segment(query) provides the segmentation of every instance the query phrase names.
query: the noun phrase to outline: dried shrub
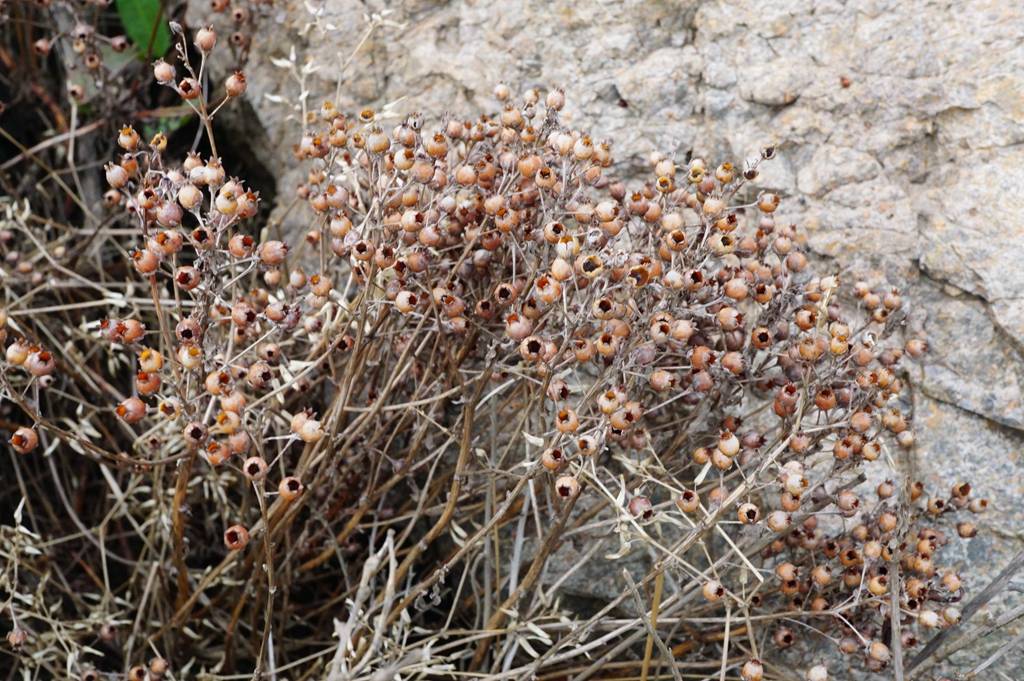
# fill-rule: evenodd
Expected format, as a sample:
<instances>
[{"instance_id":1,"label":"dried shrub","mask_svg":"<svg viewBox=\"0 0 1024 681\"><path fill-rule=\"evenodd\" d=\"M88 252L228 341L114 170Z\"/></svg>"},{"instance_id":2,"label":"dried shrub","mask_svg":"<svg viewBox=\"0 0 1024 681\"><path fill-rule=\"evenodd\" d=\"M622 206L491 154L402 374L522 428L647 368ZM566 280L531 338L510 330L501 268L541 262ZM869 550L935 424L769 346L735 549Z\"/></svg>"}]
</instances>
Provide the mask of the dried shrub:
<instances>
[{"instance_id":1,"label":"dried shrub","mask_svg":"<svg viewBox=\"0 0 1024 681\"><path fill-rule=\"evenodd\" d=\"M898 291L814 273L797 226L785 223L779 195L754 189L760 167L777 153L770 147L741 164L653 157L648 178L631 184L615 178L611 145L561 123L564 93L495 89L500 111L474 119L409 115L396 124L370 109L349 116L327 102L303 113L294 156L308 172L296 195L309 219L299 236L260 216L260 196L219 160L212 118L247 89L243 72L207 88L207 54L222 48L215 28L174 31L176 58L154 64L154 78L194 112L212 153L172 158L162 133L147 141L129 124L115 134L120 154L103 168L112 215L82 261L74 231L55 239L37 237L39 217L14 202L5 205L2 389L12 454L4 461L5 505L18 508L16 524L1 531L10 657L55 676L126 673L132 678L327 675L331 678L443 677L463 673L492 678L569 677L576 674L729 673L750 681L776 676L789 647L812 652L829 642L865 669L880 671L935 630L957 625L964 580L943 559L951 515L986 509L966 482L932 495L892 463L915 444L901 364L927 352ZM620 594L587 613L562 586L587 566L603 561L612 575L641 558L642 573L624 572ZM60 276L76 290L46 290L47 277ZM955 533L969 539L977 530L962 517ZM823 665L807 665L807 679L827 678Z\"/></svg>"}]
</instances>

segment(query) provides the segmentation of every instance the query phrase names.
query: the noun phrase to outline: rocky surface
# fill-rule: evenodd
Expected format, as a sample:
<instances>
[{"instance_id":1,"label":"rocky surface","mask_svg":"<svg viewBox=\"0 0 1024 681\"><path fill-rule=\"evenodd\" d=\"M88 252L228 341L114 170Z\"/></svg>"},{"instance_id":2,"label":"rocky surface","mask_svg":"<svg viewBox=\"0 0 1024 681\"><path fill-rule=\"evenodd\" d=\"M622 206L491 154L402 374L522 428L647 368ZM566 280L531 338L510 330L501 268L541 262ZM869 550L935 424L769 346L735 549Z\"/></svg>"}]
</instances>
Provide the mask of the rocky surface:
<instances>
[{"instance_id":1,"label":"rocky surface","mask_svg":"<svg viewBox=\"0 0 1024 681\"><path fill-rule=\"evenodd\" d=\"M965 568L988 574L1023 543L1024 512L1016 501L1024 491L1024 397L1024 4L1002 0L708 0L546 0L365 2L280 0L269 12L247 68L252 105L268 137L259 153L267 165L284 167L298 132L295 112L273 98L295 99L299 85L271 60L287 59L292 45L320 68L305 83L311 107L338 93L341 108L390 105L396 111L462 112L493 108L492 87L502 79L514 89L558 84L567 90L569 121L611 141L627 171L641 169L649 151L740 160L770 141L779 145L779 159L768 166L761 182L784 194L783 214L806 227L813 250L842 270L905 289L932 340L933 351L913 385L921 436L916 465L932 484L946 486L955 479L970 479L981 494L997 499L997 511L983 520L988 537L977 540L963 555ZM369 14L397 4L367 36ZM1016 679L1024 664L1011 654L1002 667ZM293 179L285 176L279 187L285 194Z\"/></svg>"}]
</instances>

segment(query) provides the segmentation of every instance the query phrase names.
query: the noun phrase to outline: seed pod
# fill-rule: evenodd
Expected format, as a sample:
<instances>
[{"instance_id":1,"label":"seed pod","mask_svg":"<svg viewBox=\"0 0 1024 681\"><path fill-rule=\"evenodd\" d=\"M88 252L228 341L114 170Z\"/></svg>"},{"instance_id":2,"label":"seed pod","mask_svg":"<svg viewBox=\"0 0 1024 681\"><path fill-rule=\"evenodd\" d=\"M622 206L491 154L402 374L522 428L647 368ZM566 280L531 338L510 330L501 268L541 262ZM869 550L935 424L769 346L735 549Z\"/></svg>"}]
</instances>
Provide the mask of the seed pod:
<instances>
[{"instance_id":1,"label":"seed pod","mask_svg":"<svg viewBox=\"0 0 1024 681\"><path fill-rule=\"evenodd\" d=\"M694 490L684 490L680 496L676 503L678 508L685 513L694 513L699 509L700 505L699 494Z\"/></svg>"},{"instance_id":2,"label":"seed pod","mask_svg":"<svg viewBox=\"0 0 1024 681\"><path fill-rule=\"evenodd\" d=\"M202 367L203 354L201 348L195 345L188 344L184 344L179 347L177 354L178 360L185 369L190 370L198 369Z\"/></svg>"},{"instance_id":3,"label":"seed pod","mask_svg":"<svg viewBox=\"0 0 1024 681\"><path fill-rule=\"evenodd\" d=\"M750 659L741 668L740 674L743 681L762 681L763 677L763 666L759 659Z\"/></svg>"},{"instance_id":4,"label":"seed pod","mask_svg":"<svg viewBox=\"0 0 1024 681\"><path fill-rule=\"evenodd\" d=\"M281 241L271 240L260 245L258 249L258 256L263 264L269 266L274 266L283 263L288 251L288 246Z\"/></svg>"},{"instance_id":5,"label":"seed pod","mask_svg":"<svg viewBox=\"0 0 1024 681\"><path fill-rule=\"evenodd\" d=\"M556 481L555 486L556 493L561 497L568 499L574 497L579 493L580 487L579 483L575 477L569 475L560 476Z\"/></svg>"},{"instance_id":6,"label":"seed pod","mask_svg":"<svg viewBox=\"0 0 1024 681\"><path fill-rule=\"evenodd\" d=\"M774 511L767 516L766 523L771 530L775 532L781 532L785 530L791 525L792 521L790 514L783 511Z\"/></svg>"},{"instance_id":7,"label":"seed pod","mask_svg":"<svg viewBox=\"0 0 1024 681\"><path fill-rule=\"evenodd\" d=\"M957 524L957 529L958 535L962 538L974 538L977 534L977 529L974 524L966 521L962 521Z\"/></svg>"},{"instance_id":8,"label":"seed pod","mask_svg":"<svg viewBox=\"0 0 1024 681\"><path fill-rule=\"evenodd\" d=\"M174 66L159 58L153 65L153 72L155 80L161 85L172 84L176 76L176 71Z\"/></svg>"},{"instance_id":9,"label":"seed pod","mask_svg":"<svg viewBox=\"0 0 1024 681\"><path fill-rule=\"evenodd\" d=\"M214 49L217 39L217 35L212 26L207 26L196 32L194 43L197 49L204 53L209 53Z\"/></svg>"},{"instance_id":10,"label":"seed pod","mask_svg":"<svg viewBox=\"0 0 1024 681\"><path fill-rule=\"evenodd\" d=\"M260 361L251 365L246 375L246 379L249 385L254 389L261 390L267 387L273 378L273 373L270 366L266 362Z\"/></svg>"},{"instance_id":11,"label":"seed pod","mask_svg":"<svg viewBox=\"0 0 1024 681\"><path fill-rule=\"evenodd\" d=\"M740 442L735 434L728 430L723 430L720 435L717 445L717 449L723 454L731 458L737 455L740 450Z\"/></svg>"},{"instance_id":12,"label":"seed pod","mask_svg":"<svg viewBox=\"0 0 1024 681\"><path fill-rule=\"evenodd\" d=\"M940 615L934 611L926 609L922 609L918 614L918 621L924 628L935 628L940 626Z\"/></svg>"},{"instance_id":13,"label":"seed pod","mask_svg":"<svg viewBox=\"0 0 1024 681\"><path fill-rule=\"evenodd\" d=\"M19 427L13 434L9 441L13 449L20 454L27 454L34 450L38 445L39 439L35 430L29 427Z\"/></svg>"},{"instance_id":14,"label":"seed pod","mask_svg":"<svg viewBox=\"0 0 1024 681\"><path fill-rule=\"evenodd\" d=\"M179 81L177 88L178 92L183 99L189 100L196 99L201 93L201 87L199 83L195 78L187 77Z\"/></svg>"},{"instance_id":15,"label":"seed pod","mask_svg":"<svg viewBox=\"0 0 1024 681\"><path fill-rule=\"evenodd\" d=\"M628 505L629 512L635 517L647 520L654 516L654 510L651 501L647 497L641 496L635 496L630 501Z\"/></svg>"},{"instance_id":16,"label":"seed pod","mask_svg":"<svg viewBox=\"0 0 1024 681\"><path fill-rule=\"evenodd\" d=\"M144 418L148 410L147 406L140 398L132 396L126 399L119 404L115 411L120 418L127 423L135 423Z\"/></svg>"},{"instance_id":17,"label":"seed pod","mask_svg":"<svg viewBox=\"0 0 1024 681\"><path fill-rule=\"evenodd\" d=\"M193 421L187 424L183 430L183 435L187 443L194 446L201 444L206 438L208 434L208 430L202 423Z\"/></svg>"},{"instance_id":18,"label":"seed pod","mask_svg":"<svg viewBox=\"0 0 1024 681\"><path fill-rule=\"evenodd\" d=\"M320 421L312 419L307 419L300 427L297 433L300 439L307 443L314 443L319 441L323 437L324 433Z\"/></svg>"},{"instance_id":19,"label":"seed pod","mask_svg":"<svg viewBox=\"0 0 1024 681\"><path fill-rule=\"evenodd\" d=\"M721 583L716 580L710 580L702 586L702 593L705 599L710 602L715 602L721 599L725 594L725 590Z\"/></svg>"},{"instance_id":20,"label":"seed pod","mask_svg":"<svg viewBox=\"0 0 1024 681\"><path fill-rule=\"evenodd\" d=\"M17 366L24 365L28 358L31 351L30 346L25 340L16 340L9 345L5 352L6 361L11 364Z\"/></svg>"},{"instance_id":21,"label":"seed pod","mask_svg":"<svg viewBox=\"0 0 1024 681\"><path fill-rule=\"evenodd\" d=\"M281 480L278 489L280 496L287 501L292 501L302 494L304 487L301 481L296 477L290 476Z\"/></svg>"},{"instance_id":22,"label":"seed pod","mask_svg":"<svg viewBox=\"0 0 1024 681\"><path fill-rule=\"evenodd\" d=\"M225 530L224 537L224 542L227 548L233 551L242 550L248 544L250 536L248 531L243 525L234 525Z\"/></svg>"},{"instance_id":23,"label":"seed pod","mask_svg":"<svg viewBox=\"0 0 1024 681\"><path fill-rule=\"evenodd\" d=\"M202 339L202 329L199 323L194 319L189 317L181 320L175 328L176 337L183 343L188 344L199 343Z\"/></svg>"},{"instance_id":24,"label":"seed pod","mask_svg":"<svg viewBox=\"0 0 1024 681\"><path fill-rule=\"evenodd\" d=\"M560 410L556 416L556 427L559 432L566 433L575 432L579 426L579 420L574 410L567 407Z\"/></svg>"},{"instance_id":25,"label":"seed pod","mask_svg":"<svg viewBox=\"0 0 1024 681\"><path fill-rule=\"evenodd\" d=\"M869 579L867 586L868 590L872 595L879 596L883 595L888 592L888 578L884 575L877 575Z\"/></svg>"},{"instance_id":26,"label":"seed pod","mask_svg":"<svg viewBox=\"0 0 1024 681\"><path fill-rule=\"evenodd\" d=\"M266 476L267 470L267 463L262 457L254 456L246 459L242 467L243 472L249 480L254 481L262 480Z\"/></svg>"},{"instance_id":27,"label":"seed pod","mask_svg":"<svg viewBox=\"0 0 1024 681\"><path fill-rule=\"evenodd\" d=\"M780 627L773 633L773 641L778 648L783 649L790 647L795 643L796 638L792 630L787 627Z\"/></svg>"},{"instance_id":28,"label":"seed pod","mask_svg":"<svg viewBox=\"0 0 1024 681\"><path fill-rule=\"evenodd\" d=\"M236 71L225 80L225 90L228 97L238 97L245 93L247 86L247 82L244 74L240 71Z\"/></svg>"},{"instance_id":29,"label":"seed pod","mask_svg":"<svg viewBox=\"0 0 1024 681\"><path fill-rule=\"evenodd\" d=\"M826 565L817 565L812 570L811 577L815 584L822 586L826 586L832 582L832 570Z\"/></svg>"},{"instance_id":30,"label":"seed pod","mask_svg":"<svg viewBox=\"0 0 1024 681\"><path fill-rule=\"evenodd\" d=\"M565 463L565 458L561 449L555 448L548 448L541 454L541 463L544 468L552 472L560 470Z\"/></svg>"},{"instance_id":31,"label":"seed pod","mask_svg":"<svg viewBox=\"0 0 1024 681\"><path fill-rule=\"evenodd\" d=\"M168 661L161 657L154 657L149 664L149 670L151 675L156 679L158 679L165 675L169 668Z\"/></svg>"},{"instance_id":32,"label":"seed pod","mask_svg":"<svg viewBox=\"0 0 1024 681\"><path fill-rule=\"evenodd\" d=\"M751 503L744 503L739 506L737 513L739 519L742 524L756 524L760 518L760 512L757 506Z\"/></svg>"},{"instance_id":33,"label":"seed pod","mask_svg":"<svg viewBox=\"0 0 1024 681\"><path fill-rule=\"evenodd\" d=\"M873 641L869 644L867 653L869 658L883 664L888 663L891 657L890 649L883 643L879 641Z\"/></svg>"}]
</instances>

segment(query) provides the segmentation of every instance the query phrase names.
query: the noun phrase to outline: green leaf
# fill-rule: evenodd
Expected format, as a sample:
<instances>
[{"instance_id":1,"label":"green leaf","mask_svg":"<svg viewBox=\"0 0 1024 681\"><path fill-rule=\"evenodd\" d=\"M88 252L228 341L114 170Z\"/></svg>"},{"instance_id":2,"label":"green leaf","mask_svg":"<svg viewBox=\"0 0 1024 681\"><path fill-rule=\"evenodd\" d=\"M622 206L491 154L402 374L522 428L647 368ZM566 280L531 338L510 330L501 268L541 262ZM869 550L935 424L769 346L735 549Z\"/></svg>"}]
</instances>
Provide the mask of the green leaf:
<instances>
[{"instance_id":1,"label":"green leaf","mask_svg":"<svg viewBox=\"0 0 1024 681\"><path fill-rule=\"evenodd\" d=\"M159 119L154 123L148 123L143 125L142 134L144 139L149 140L159 132L169 135L188 122L193 117L190 115L176 117L163 117Z\"/></svg>"},{"instance_id":2,"label":"green leaf","mask_svg":"<svg viewBox=\"0 0 1024 681\"><path fill-rule=\"evenodd\" d=\"M134 44L141 58L164 56L170 46L170 33L162 12L162 0L117 0L116 5L118 13L127 34Z\"/></svg>"}]
</instances>

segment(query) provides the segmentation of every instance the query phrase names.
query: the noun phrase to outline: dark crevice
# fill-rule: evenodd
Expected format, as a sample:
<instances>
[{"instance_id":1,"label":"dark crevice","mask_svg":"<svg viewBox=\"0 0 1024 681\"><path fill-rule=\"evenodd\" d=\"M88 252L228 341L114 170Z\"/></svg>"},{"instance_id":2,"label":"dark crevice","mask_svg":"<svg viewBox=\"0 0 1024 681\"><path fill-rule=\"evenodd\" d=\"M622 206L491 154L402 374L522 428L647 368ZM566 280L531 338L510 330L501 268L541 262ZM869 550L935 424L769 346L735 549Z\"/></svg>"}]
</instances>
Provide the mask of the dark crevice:
<instances>
[{"instance_id":1,"label":"dark crevice","mask_svg":"<svg viewBox=\"0 0 1024 681\"><path fill-rule=\"evenodd\" d=\"M277 180L264 161L272 157L270 141L255 111L247 100L242 98L232 103L215 117L213 128L221 161L229 176L240 178L248 189L259 192L261 209L260 215L264 220L275 203L278 191ZM175 155L185 156L195 139L199 122L196 118L191 124L182 126L173 132L169 139L169 146L176 151ZM204 159L210 155L209 139L202 135L197 151Z\"/></svg>"}]
</instances>

